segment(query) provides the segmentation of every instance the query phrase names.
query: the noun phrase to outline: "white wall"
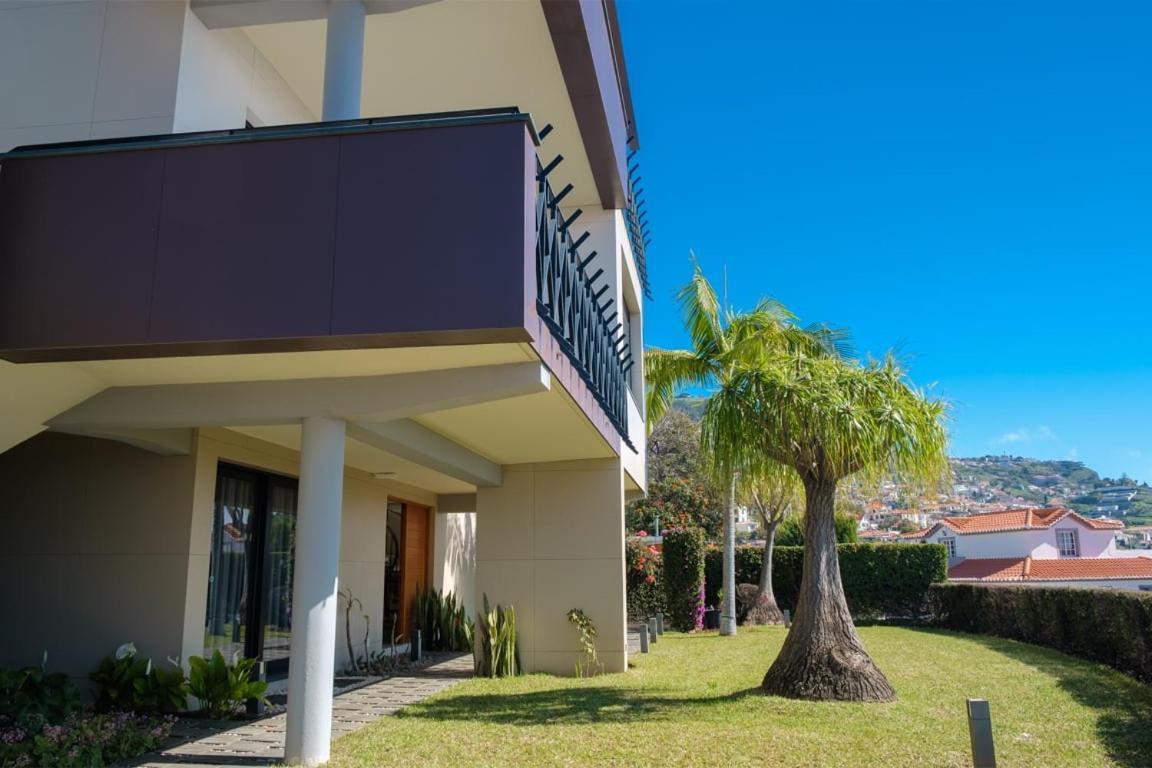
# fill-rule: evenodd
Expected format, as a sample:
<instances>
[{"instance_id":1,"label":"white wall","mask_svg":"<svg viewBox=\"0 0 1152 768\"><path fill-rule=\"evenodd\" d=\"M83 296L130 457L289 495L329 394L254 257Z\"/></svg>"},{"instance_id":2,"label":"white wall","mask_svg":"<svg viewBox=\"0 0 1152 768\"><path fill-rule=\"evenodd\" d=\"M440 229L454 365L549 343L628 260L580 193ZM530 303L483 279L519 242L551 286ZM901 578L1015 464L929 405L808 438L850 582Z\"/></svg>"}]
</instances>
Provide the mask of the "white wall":
<instances>
[{"instance_id":1,"label":"white wall","mask_svg":"<svg viewBox=\"0 0 1152 768\"><path fill-rule=\"evenodd\" d=\"M434 522L432 562L433 570L433 586L445 593L452 592L461 600L469 617L475 617L476 527L476 516L474 512L453 512L449 513L435 513Z\"/></svg>"},{"instance_id":2,"label":"white wall","mask_svg":"<svg viewBox=\"0 0 1152 768\"><path fill-rule=\"evenodd\" d=\"M247 118L260 125L315 121L315 117L240 29L208 31L183 0L76 0L68 2L0 3L0 153L19 145L243 127Z\"/></svg>"},{"instance_id":3,"label":"white wall","mask_svg":"<svg viewBox=\"0 0 1152 768\"><path fill-rule=\"evenodd\" d=\"M1080 557L1113 557L1116 553L1114 531L1092 529L1075 522L1059 523L1050 529L998 532L960 535L945 526L925 539L931 543L940 543L942 539L953 538L956 542L956 553L959 558L999 558L1031 556L1036 559L1056 559L1059 555L1055 530L1074 529L1079 531Z\"/></svg>"},{"instance_id":4,"label":"white wall","mask_svg":"<svg viewBox=\"0 0 1152 768\"><path fill-rule=\"evenodd\" d=\"M181 40L185 17L185 2L135 2L131 0L78 0L74 2L0 4L0 152L18 145L162 133L172 131Z\"/></svg>"},{"instance_id":5,"label":"white wall","mask_svg":"<svg viewBox=\"0 0 1152 768\"><path fill-rule=\"evenodd\" d=\"M317 119L241 29L209 30L189 8L183 26L182 50L175 104L174 132L181 132L243 128L247 119L257 126L309 122Z\"/></svg>"}]
</instances>

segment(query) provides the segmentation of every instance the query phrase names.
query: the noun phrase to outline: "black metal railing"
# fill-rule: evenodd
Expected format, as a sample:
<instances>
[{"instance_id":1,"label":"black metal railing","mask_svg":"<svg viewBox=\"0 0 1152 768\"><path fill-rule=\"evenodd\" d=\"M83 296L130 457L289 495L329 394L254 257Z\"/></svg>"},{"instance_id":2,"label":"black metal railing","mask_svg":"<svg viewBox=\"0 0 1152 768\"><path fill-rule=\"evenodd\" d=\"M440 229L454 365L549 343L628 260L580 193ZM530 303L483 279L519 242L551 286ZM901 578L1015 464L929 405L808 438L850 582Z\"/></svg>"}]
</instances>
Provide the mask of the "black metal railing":
<instances>
[{"instance_id":1,"label":"black metal railing","mask_svg":"<svg viewBox=\"0 0 1152 768\"><path fill-rule=\"evenodd\" d=\"M639 165L634 162L635 150L629 156L628 195L624 215L635 261L644 294L648 299L652 299L646 264L647 249L651 242L646 212L644 210L643 189L640 185L641 178L638 174Z\"/></svg>"},{"instance_id":2,"label":"black metal railing","mask_svg":"<svg viewBox=\"0 0 1152 768\"><path fill-rule=\"evenodd\" d=\"M558 157L546 167L537 162L536 224L537 304L539 313L616 428L628 444L628 375L635 362L631 357L614 297L605 297L610 285L599 268L589 275L589 268L596 255L595 250L582 257L580 248L589 236L587 232L578 237L573 236L572 226L581 214L579 208L566 219L558 204L573 188L569 185L555 195L546 177L562 159Z\"/></svg>"}]
</instances>

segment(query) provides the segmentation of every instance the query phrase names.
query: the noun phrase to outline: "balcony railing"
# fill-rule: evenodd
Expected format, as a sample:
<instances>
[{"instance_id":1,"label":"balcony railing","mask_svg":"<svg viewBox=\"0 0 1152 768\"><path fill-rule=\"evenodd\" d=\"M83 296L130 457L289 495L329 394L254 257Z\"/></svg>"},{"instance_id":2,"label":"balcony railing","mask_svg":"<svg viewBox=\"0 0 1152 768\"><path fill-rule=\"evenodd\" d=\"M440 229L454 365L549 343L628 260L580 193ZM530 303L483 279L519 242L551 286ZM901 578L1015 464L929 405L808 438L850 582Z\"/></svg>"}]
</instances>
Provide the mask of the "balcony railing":
<instances>
[{"instance_id":1,"label":"balcony railing","mask_svg":"<svg viewBox=\"0 0 1152 768\"><path fill-rule=\"evenodd\" d=\"M647 215L644 211L643 188L639 186L641 179L638 174L639 166L634 163L630 165L628 180L628 199L624 214L631 245L643 291L647 298L652 298L646 267L647 248L651 242L647 220ZM629 157L631 161L636 156L634 152Z\"/></svg>"},{"instance_id":2,"label":"balcony railing","mask_svg":"<svg viewBox=\"0 0 1152 768\"><path fill-rule=\"evenodd\" d=\"M627 412L627 383L629 370L634 364L621 328L614 298L603 298L610 287L605 279L597 289L603 270L589 274L587 270L596 255L595 250L582 258L580 249L588 234L574 238L570 228L581 212L565 218L558 201L567 191L555 196L547 178L547 170L538 163L536 209L537 306L540 316L549 327L603 409L627 443L628 439Z\"/></svg>"}]
</instances>

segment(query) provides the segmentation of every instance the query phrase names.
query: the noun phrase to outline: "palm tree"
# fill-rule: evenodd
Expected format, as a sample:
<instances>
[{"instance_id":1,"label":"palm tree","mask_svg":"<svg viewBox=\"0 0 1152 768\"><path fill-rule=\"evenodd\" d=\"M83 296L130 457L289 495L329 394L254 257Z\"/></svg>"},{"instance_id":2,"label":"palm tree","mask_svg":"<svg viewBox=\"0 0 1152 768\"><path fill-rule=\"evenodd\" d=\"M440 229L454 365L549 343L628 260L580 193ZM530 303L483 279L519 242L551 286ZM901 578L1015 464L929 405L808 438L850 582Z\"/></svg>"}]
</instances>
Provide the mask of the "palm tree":
<instances>
[{"instance_id":1,"label":"palm tree","mask_svg":"<svg viewBox=\"0 0 1152 768\"><path fill-rule=\"evenodd\" d=\"M743 456L789 466L798 474L805 490L804 549L801 586L793 625L762 683L767 692L788 697L817 700L888 701L896 698L892 687L863 648L848 611L839 571L834 522L837 484L846 478L876 479L885 474L926 487L943 482L948 475L945 403L915 389L894 357L863 364L840 359L777 351L743 361L709 403L712 425L726 433L740 433L742 439L721 443L739 449L727 461L740 461Z\"/></svg>"},{"instance_id":2,"label":"palm tree","mask_svg":"<svg viewBox=\"0 0 1152 768\"><path fill-rule=\"evenodd\" d=\"M693 348L687 350L670 350L651 348L645 353L645 372L647 383L647 422L650 428L668 411L677 392L684 387L710 388L721 392L730 387L734 375L742 364L762 357L769 352L804 354L816 357L839 353L843 340L836 331L822 327L798 328L791 314L775 301L763 300L750 312L734 313L722 308L715 292L697 264L692 280L677 293ZM723 599L720 632L723 636L736 633L736 601L734 557L734 515L737 479L743 465L726 460L737 453L730 441L743 439L743 433L709 428L709 416L706 408L702 424L702 434L711 434L711 442L723 444L724 450L708 450L715 447L702 442L706 466L713 478L727 489L724 529Z\"/></svg>"},{"instance_id":3,"label":"palm tree","mask_svg":"<svg viewBox=\"0 0 1152 768\"><path fill-rule=\"evenodd\" d=\"M787 466L776 464L758 475L744 474L744 493L756 511L763 529L764 539L761 571L756 595L746 615L746 623L759 625L783 623L783 615L776 601L772 581L772 567L776 533L779 526L796 512L801 502L802 487L795 471Z\"/></svg>"}]
</instances>

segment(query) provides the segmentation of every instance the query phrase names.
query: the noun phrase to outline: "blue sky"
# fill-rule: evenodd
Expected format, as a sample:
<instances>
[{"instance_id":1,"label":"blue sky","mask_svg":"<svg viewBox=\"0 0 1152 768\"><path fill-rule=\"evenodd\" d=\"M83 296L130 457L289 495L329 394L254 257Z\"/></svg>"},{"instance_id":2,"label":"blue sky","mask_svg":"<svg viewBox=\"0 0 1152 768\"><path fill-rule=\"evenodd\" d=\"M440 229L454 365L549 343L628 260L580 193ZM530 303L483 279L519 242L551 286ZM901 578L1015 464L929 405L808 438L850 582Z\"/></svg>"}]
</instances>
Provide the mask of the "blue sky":
<instances>
[{"instance_id":1,"label":"blue sky","mask_svg":"<svg viewBox=\"0 0 1152 768\"><path fill-rule=\"evenodd\" d=\"M654 239L649 261L655 300L646 306L648 344L675 348L686 343L673 293L690 276L689 248L718 285L727 266L729 303L749 307L762 295L776 296L803 319L849 327L863 353L899 349L918 384L931 384L953 404L953 456L999 453L1082 460L1098 471L1152 482L1152 36L1152 2L864 1L667 2L619 0L642 147L639 157Z\"/></svg>"}]
</instances>

